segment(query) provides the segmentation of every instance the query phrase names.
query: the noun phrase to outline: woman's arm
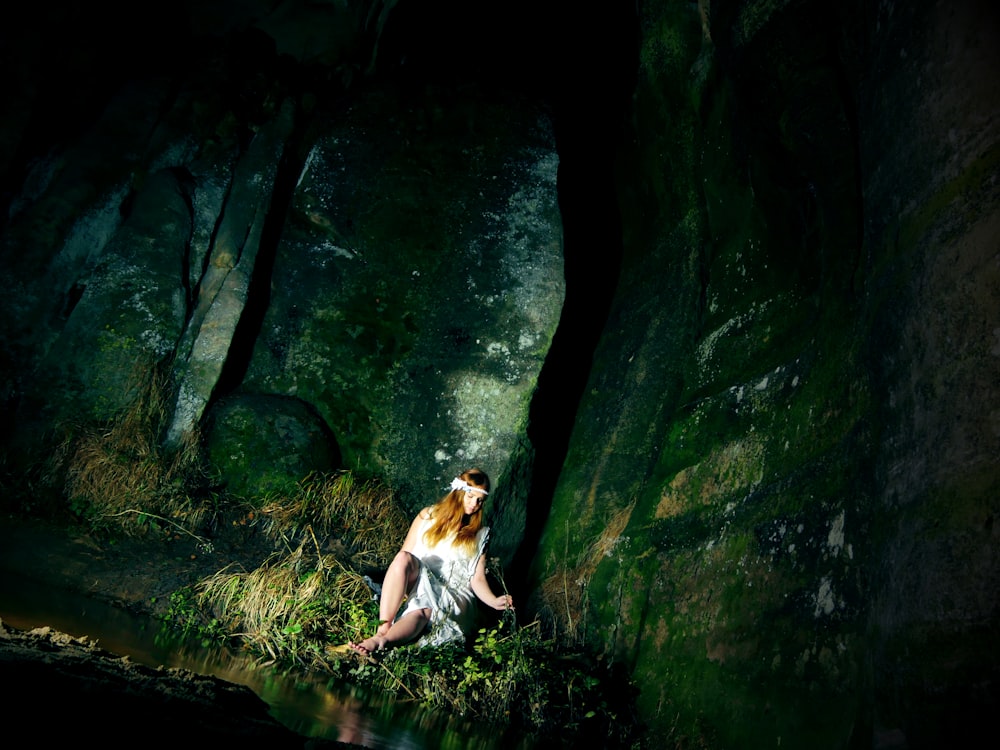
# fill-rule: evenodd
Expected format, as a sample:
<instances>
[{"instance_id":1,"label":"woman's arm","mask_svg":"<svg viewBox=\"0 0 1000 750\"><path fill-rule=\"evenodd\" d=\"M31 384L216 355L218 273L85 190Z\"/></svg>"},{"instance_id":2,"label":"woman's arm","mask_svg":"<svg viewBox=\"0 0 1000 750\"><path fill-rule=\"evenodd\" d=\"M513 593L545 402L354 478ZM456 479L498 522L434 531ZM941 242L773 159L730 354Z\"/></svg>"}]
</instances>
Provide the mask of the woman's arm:
<instances>
[{"instance_id":1,"label":"woman's arm","mask_svg":"<svg viewBox=\"0 0 1000 750\"><path fill-rule=\"evenodd\" d=\"M418 514L412 522L401 547L403 551L412 552L415 548L417 542L424 522L431 518L429 507L425 507Z\"/></svg>"},{"instance_id":2,"label":"woman's arm","mask_svg":"<svg viewBox=\"0 0 1000 750\"><path fill-rule=\"evenodd\" d=\"M486 577L485 566L485 553L479 557L470 583L472 590L481 601L488 606L498 610L514 609L512 598L509 594L499 595L494 594Z\"/></svg>"}]
</instances>

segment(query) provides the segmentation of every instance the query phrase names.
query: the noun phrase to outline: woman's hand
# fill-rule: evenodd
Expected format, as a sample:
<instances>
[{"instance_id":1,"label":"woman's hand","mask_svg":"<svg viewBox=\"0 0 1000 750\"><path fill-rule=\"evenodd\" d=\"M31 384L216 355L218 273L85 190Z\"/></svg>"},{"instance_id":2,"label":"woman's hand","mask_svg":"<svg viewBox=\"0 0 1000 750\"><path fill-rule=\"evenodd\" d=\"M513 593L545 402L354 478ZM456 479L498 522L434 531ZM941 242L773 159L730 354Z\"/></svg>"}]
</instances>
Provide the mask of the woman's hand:
<instances>
[{"instance_id":1,"label":"woman's hand","mask_svg":"<svg viewBox=\"0 0 1000 750\"><path fill-rule=\"evenodd\" d=\"M495 596L492 601L486 602L488 605L497 610L501 610L514 609L513 598L508 593L503 595Z\"/></svg>"},{"instance_id":2,"label":"woman's hand","mask_svg":"<svg viewBox=\"0 0 1000 750\"><path fill-rule=\"evenodd\" d=\"M470 582L472 590L479 599L487 606L500 611L514 608L512 595L507 594L495 595L487 580L485 570L485 555L480 555L475 571Z\"/></svg>"}]
</instances>

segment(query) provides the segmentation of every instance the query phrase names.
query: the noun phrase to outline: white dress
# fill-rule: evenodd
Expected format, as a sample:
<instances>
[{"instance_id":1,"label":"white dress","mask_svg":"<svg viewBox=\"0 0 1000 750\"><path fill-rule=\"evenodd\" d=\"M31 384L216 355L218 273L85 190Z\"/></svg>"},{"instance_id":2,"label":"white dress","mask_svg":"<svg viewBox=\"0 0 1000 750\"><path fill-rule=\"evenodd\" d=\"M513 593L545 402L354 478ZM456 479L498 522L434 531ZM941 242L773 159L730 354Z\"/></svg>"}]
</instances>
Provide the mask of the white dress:
<instances>
[{"instance_id":1,"label":"white dress","mask_svg":"<svg viewBox=\"0 0 1000 750\"><path fill-rule=\"evenodd\" d=\"M431 610L430 620L424 633L415 643L419 646L435 646L455 642L462 643L476 620L475 595L470 585L480 557L484 554L490 527L482 527L477 534L475 551L471 551L445 542L429 548L425 543L424 533L431 524L431 519L425 519L419 531L412 554L420 560L418 579L408 594L402 610L396 619L416 610L427 608Z\"/></svg>"}]
</instances>

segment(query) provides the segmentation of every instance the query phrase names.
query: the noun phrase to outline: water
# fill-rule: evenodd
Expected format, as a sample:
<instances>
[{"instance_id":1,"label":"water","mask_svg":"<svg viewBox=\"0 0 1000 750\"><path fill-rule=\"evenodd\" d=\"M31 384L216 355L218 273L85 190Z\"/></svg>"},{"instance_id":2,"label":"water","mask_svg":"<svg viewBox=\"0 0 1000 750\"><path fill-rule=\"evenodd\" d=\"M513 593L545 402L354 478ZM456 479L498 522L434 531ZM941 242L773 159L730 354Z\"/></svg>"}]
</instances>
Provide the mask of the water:
<instances>
[{"instance_id":1,"label":"water","mask_svg":"<svg viewBox=\"0 0 1000 750\"><path fill-rule=\"evenodd\" d=\"M0 618L11 627L23 630L46 626L76 637L85 637L97 642L101 649L152 667L180 668L247 686L269 705L271 716L301 735L331 739L379 749L417 750L446 747L452 750L528 750L533 746L527 739L410 704L392 701L360 692L353 686L332 680L331 676L312 672L284 674L273 668L255 664L252 658L220 648L207 648L189 640L182 640L163 630L162 623L78 594L54 590L5 572L0 578Z\"/></svg>"}]
</instances>

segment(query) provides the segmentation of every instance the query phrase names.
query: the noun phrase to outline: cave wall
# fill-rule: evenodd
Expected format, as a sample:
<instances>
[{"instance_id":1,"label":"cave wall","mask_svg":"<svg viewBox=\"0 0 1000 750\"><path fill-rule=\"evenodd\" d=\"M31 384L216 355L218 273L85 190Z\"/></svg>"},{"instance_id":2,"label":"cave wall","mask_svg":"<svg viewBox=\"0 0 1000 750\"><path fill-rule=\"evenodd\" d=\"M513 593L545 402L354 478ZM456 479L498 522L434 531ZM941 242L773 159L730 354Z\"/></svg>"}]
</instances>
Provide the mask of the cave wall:
<instances>
[{"instance_id":1,"label":"cave wall","mask_svg":"<svg viewBox=\"0 0 1000 750\"><path fill-rule=\"evenodd\" d=\"M634 671L641 713L658 734L719 747L936 747L996 705L996 644L997 374L997 58L988 40L995 37L997 12L985 3L850 4L718 2L639 5L640 64L617 180L625 243L621 278L578 415L533 572L537 604L561 633L595 644Z\"/></svg>"}]
</instances>

